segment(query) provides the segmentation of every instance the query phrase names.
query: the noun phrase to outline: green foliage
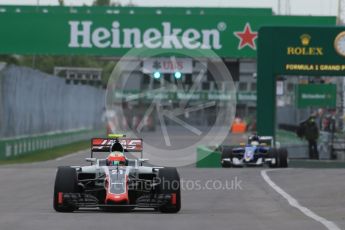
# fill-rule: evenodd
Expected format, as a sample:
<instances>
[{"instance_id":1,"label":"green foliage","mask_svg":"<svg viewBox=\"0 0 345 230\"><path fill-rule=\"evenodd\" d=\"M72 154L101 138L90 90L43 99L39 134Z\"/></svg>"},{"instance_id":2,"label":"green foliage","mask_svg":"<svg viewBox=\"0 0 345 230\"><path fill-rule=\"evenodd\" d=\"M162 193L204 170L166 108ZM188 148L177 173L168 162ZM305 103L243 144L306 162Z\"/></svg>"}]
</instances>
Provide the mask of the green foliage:
<instances>
[{"instance_id":1,"label":"green foliage","mask_svg":"<svg viewBox=\"0 0 345 230\"><path fill-rule=\"evenodd\" d=\"M111 1L109 0L95 0L93 3L94 6L109 6L111 3Z\"/></svg>"},{"instance_id":2,"label":"green foliage","mask_svg":"<svg viewBox=\"0 0 345 230\"><path fill-rule=\"evenodd\" d=\"M13 64L18 65L19 63L19 61L17 57L13 55L0 55L0 62L5 62L9 64Z\"/></svg>"}]
</instances>

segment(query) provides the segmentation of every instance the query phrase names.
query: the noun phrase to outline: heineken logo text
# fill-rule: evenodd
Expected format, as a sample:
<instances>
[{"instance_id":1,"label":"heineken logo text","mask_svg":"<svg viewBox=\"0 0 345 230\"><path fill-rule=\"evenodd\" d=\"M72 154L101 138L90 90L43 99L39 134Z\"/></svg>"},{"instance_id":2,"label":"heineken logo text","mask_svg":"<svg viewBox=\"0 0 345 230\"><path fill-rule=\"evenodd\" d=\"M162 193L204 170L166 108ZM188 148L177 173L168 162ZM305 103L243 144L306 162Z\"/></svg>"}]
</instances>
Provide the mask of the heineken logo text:
<instances>
[{"instance_id":1,"label":"heineken logo text","mask_svg":"<svg viewBox=\"0 0 345 230\"><path fill-rule=\"evenodd\" d=\"M70 31L70 36L69 47L72 48L129 48L145 48L154 49L158 48L165 49L221 49L222 47L220 40L220 32L216 29L206 29L198 30L194 28L189 28L184 30L180 28L174 28L170 22L161 22L162 28L148 28L143 31L139 28L134 27L130 28L121 28L119 21L113 21L110 28L102 27L94 27L92 21L69 21Z\"/></svg>"}]
</instances>

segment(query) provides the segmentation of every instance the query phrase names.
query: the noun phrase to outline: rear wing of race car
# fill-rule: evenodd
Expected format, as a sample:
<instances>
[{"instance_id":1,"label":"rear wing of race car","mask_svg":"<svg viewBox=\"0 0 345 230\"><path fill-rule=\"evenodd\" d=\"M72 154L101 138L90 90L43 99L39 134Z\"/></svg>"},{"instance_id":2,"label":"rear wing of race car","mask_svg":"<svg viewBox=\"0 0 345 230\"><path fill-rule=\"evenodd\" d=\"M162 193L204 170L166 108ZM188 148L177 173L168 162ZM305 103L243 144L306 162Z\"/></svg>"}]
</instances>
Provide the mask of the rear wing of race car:
<instances>
[{"instance_id":1,"label":"rear wing of race car","mask_svg":"<svg viewBox=\"0 0 345 230\"><path fill-rule=\"evenodd\" d=\"M261 145L265 144L264 145L272 147L274 146L274 141L272 136L261 136L257 137L259 138L259 144ZM248 143L249 143L253 140L251 139L255 136L250 136L248 139Z\"/></svg>"},{"instance_id":2,"label":"rear wing of race car","mask_svg":"<svg viewBox=\"0 0 345 230\"><path fill-rule=\"evenodd\" d=\"M91 141L91 158L93 158L93 153L96 152L110 152L112 145L117 142L123 146L124 152L140 152L141 154L141 158L143 158L143 140L140 138L93 138Z\"/></svg>"},{"instance_id":3,"label":"rear wing of race car","mask_svg":"<svg viewBox=\"0 0 345 230\"><path fill-rule=\"evenodd\" d=\"M260 136L259 139L260 144L264 144L268 146L272 147L274 146L273 137L269 136Z\"/></svg>"}]
</instances>

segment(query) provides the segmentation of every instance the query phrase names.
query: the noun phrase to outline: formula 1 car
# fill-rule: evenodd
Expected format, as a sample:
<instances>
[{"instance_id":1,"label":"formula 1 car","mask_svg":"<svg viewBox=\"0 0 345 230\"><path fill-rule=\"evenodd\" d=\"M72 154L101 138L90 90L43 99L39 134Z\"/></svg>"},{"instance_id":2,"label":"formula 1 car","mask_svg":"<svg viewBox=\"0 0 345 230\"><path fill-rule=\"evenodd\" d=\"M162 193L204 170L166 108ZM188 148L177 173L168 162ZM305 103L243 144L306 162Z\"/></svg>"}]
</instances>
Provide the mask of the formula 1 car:
<instances>
[{"instance_id":1,"label":"formula 1 car","mask_svg":"<svg viewBox=\"0 0 345 230\"><path fill-rule=\"evenodd\" d=\"M267 165L272 168L277 167L281 167L283 168L288 167L288 154L287 149L283 148L277 148L279 149L273 147L273 138L266 136L259 136L253 135L248 138L248 143L237 146L220 146L221 156L221 162L222 167L232 167L239 166L237 167L246 166L260 166Z\"/></svg>"},{"instance_id":2,"label":"formula 1 car","mask_svg":"<svg viewBox=\"0 0 345 230\"><path fill-rule=\"evenodd\" d=\"M55 182L53 207L58 212L70 212L90 208L97 208L107 211L129 211L135 208L152 208L155 210L166 213L174 213L179 212L181 205L180 178L176 168L168 167L150 167L141 165L148 160L142 158L143 152L143 144L142 139L135 138L126 138L120 135L114 135L109 138L96 138L92 139L91 157L85 159L92 164L88 166L72 166L58 167ZM106 152L110 156L106 159L97 159L93 155L100 152ZM141 152L141 158L131 159L124 155L129 152L133 154L137 152Z\"/></svg>"}]
</instances>

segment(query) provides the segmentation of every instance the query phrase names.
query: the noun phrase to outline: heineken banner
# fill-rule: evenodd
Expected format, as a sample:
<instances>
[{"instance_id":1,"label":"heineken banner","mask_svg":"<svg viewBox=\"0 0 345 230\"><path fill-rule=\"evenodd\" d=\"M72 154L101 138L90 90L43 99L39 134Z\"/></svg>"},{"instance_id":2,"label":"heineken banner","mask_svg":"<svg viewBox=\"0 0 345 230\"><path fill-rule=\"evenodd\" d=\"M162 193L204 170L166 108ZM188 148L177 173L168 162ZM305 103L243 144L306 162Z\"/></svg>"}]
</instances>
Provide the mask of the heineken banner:
<instances>
[{"instance_id":1,"label":"heineken banner","mask_svg":"<svg viewBox=\"0 0 345 230\"><path fill-rule=\"evenodd\" d=\"M313 106L320 107L335 108L336 106L336 85L332 84L301 84L296 87L296 104L298 108L303 108Z\"/></svg>"},{"instance_id":2,"label":"heineken banner","mask_svg":"<svg viewBox=\"0 0 345 230\"><path fill-rule=\"evenodd\" d=\"M73 13L24 13L2 12L0 16L0 54L42 54L65 55L95 55L122 56L132 49L136 50L135 56L150 56L150 50L159 51L163 55L183 50L185 55L196 56L205 56L205 52L195 52L211 50L221 57L248 57L252 58L256 56L258 29L264 25L335 25L335 17L319 17L256 15L221 15L217 16L207 15L162 15L154 14L150 15L111 14Z\"/></svg>"}]
</instances>

